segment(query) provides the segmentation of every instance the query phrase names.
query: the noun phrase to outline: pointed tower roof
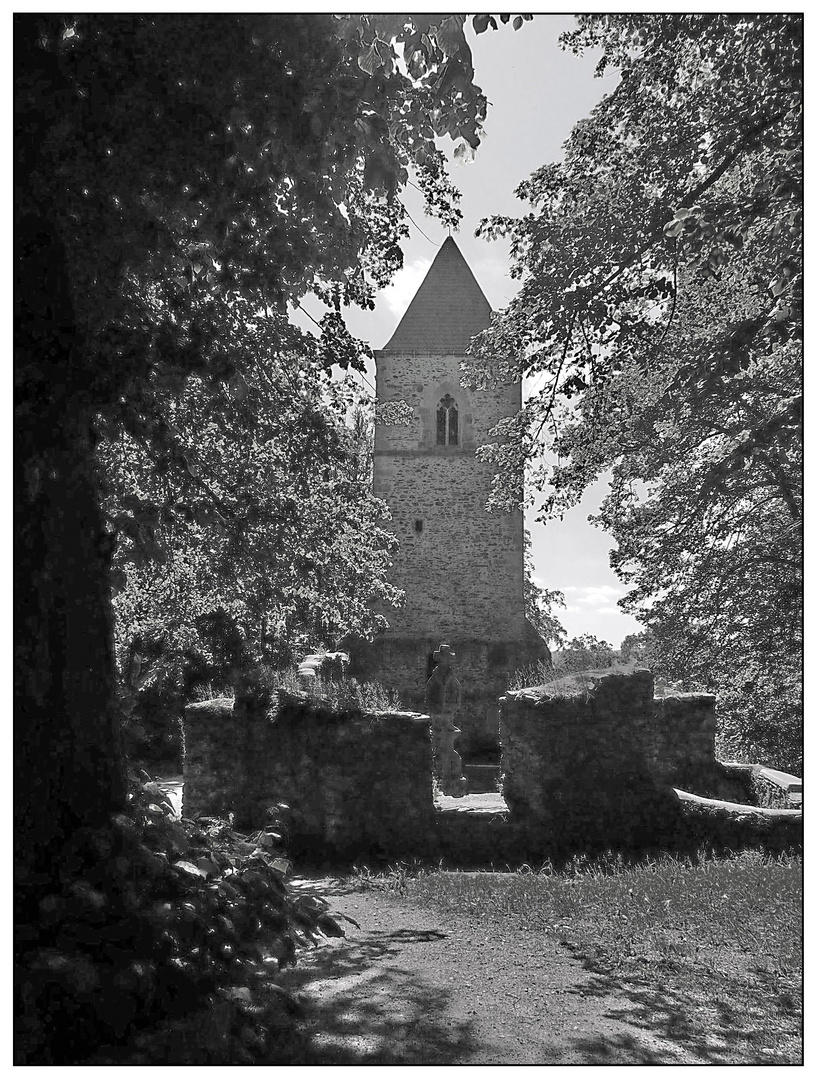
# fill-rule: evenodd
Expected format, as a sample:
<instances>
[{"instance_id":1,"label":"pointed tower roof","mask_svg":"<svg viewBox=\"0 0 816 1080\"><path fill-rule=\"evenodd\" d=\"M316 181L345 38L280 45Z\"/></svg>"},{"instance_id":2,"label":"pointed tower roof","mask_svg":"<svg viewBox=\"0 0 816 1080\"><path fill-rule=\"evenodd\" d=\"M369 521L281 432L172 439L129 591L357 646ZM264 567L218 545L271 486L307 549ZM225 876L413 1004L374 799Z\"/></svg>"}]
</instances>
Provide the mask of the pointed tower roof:
<instances>
[{"instance_id":1,"label":"pointed tower roof","mask_svg":"<svg viewBox=\"0 0 816 1080\"><path fill-rule=\"evenodd\" d=\"M441 246L428 272L390 340L382 351L443 355L464 353L472 337L487 327L490 321L491 307L454 240L449 236Z\"/></svg>"}]
</instances>

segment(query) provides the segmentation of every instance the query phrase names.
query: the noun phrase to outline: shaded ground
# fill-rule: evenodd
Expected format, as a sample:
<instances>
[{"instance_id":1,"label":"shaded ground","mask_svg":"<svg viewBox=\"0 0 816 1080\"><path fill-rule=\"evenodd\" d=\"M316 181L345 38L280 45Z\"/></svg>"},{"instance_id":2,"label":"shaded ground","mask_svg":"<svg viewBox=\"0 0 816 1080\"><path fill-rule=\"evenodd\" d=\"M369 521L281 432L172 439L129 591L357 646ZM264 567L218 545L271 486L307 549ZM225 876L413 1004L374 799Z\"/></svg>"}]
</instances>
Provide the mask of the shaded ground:
<instances>
[{"instance_id":1,"label":"shaded ground","mask_svg":"<svg viewBox=\"0 0 816 1080\"><path fill-rule=\"evenodd\" d=\"M633 988L630 994L606 977L592 973L552 938L521 926L487 924L468 915L444 916L381 892L355 891L338 881L300 878L292 887L327 897L335 909L360 924L343 923L348 935L301 955L297 967L283 975L284 986L302 999L305 1013L295 1042L280 1050L278 1061L295 1064L686 1064L728 1062L727 1048L691 1041L682 1015L667 996Z\"/></svg>"},{"instance_id":2,"label":"shaded ground","mask_svg":"<svg viewBox=\"0 0 816 1080\"><path fill-rule=\"evenodd\" d=\"M361 882L313 875L290 883L295 890L328 898L333 912L347 916L345 939L333 939L300 954L297 968L283 972L281 982L303 1002L303 1015L293 1039L271 1041L277 1046L271 1064L801 1064L801 1011L792 996L787 1016L773 1018L787 992L730 941L698 942L697 976L675 970L672 952L662 968L637 955L614 976L596 969L575 943L523 924L523 917L472 909L445 913L394 892L361 887ZM495 793L452 802L451 810L477 818L495 811ZM181 800L181 778L169 777L162 783L174 804ZM746 994L746 978L761 985L758 993ZM681 940L677 960L689 943Z\"/></svg>"}]
</instances>

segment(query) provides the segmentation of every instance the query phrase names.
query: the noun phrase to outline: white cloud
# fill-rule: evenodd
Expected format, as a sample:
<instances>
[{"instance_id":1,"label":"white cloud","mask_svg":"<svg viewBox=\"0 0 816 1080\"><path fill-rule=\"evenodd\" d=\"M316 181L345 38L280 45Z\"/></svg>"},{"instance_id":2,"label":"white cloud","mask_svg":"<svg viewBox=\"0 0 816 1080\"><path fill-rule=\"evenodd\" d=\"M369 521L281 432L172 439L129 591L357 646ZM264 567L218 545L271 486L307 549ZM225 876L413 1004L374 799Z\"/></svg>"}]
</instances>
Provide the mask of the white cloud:
<instances>
[{"instance_id":1,"label":"white cloud","mask_svg":"<svg viewBox=\"0 0 816 1080\"><path fill-rule=\"evenodd\" d=\"M410 263L397 273L392 282L381 292L380 297L393 313L401 317L406 310L427 273L431 264L430 259L420 258Z\"/></svg>"},{"instance_id":2,"label":"white cloud","mask_svg":"<svg viewBox=\"0 0 816 1080\"><path fill-rule=\"evenodd\" d=\"M619 609L610 605L623 595L625 590L621 587L610 585L603 585L599 586L567 586L563 589L568 608L579 609L594 608L597 612L606 614L611 613L619 614Z\"/></svg>"}]
</instances>

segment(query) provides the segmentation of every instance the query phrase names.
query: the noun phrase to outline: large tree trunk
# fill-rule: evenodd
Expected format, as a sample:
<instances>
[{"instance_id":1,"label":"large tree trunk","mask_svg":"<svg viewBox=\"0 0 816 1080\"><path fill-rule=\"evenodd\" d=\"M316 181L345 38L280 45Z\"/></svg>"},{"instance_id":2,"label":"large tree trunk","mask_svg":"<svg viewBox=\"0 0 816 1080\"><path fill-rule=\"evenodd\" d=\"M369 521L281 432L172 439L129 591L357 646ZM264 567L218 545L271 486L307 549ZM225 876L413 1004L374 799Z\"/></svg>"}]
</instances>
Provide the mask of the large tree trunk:
<instances>
[{"instance_id":1,"label":"large tree trunk","mask_svg":"<svg viewBox=\"0 0 816 1080\"><path fill-rule=\"evenodd\" d=\"M109 580L109 540L103 529L93 449L92 372L87 370L73 315L64 250L50 222L33 213L17 222L15 241L15 770L15 856L21 884L42 885L56 868L65 839L78 825L100 823L124 802L124 776L116 708Z\"/></svg>"}]
</instances>

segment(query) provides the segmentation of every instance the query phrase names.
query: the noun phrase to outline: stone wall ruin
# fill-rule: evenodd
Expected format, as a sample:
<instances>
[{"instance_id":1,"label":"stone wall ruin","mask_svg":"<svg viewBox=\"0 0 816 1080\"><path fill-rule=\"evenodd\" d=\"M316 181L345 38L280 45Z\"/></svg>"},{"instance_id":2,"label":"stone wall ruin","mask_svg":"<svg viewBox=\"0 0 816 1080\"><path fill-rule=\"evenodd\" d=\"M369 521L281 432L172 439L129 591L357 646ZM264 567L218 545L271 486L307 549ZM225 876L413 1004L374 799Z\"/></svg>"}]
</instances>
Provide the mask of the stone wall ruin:
<instances>
[{"instance_id":1,"label":"stone wall ruin","mask_svg":"<svg viewBox=\"0 0 816 1080\"><path fill-rule=\"evenodd\" d=\"M266 808L282 802L290 807L289 850L302 857L353 856L366 851L406 857L426 850L426 837L433 833L432 753L428 718L407 712L371 716L358 712L336 713L284 692L273 709L225 699L190 704L185 714L184 813L225 817L232 812L237 827L254 830L267 824Z\"/></svg>"},{"instance_id":2,"label":"stone wall ruin","mask_svg":"<svg viewBox=\"0 0 816 1080\"><path fill-rule=\"evenodd\" d=\"M533 827L557 837L566 847L649 846L674 835L679 825L680 807L664 768L656 765L655 746L657 740L653 677L645 670L627 674L588 672L539 687L508 693L500 704L503 794L511 814Z\"/></svg>"},{"instance_id":3,"label":"stone wall ruin","mask_svg":"<svg viewBox=\"0 0 816 1080\"><path fill-rule=\"evenodd\" d=\"M735 782L735 773L760 767L723 765L714 756L714 698L697 694L654 699L651 673L585 672L554 684L507 693L500 701L503 797L493 807L452 798L444 811L433 792L430 717L417 713L393 713L381 716L332 712L283 691L274 709L223 699L189 705L185 718L184 814L234 815L237 828L260 829L267 823L266 808L282 801L291 807L289 846L293 854L306 859L377 857L387 860L414 856L485 865L592 850L696 846L712 841L722 847L758 844L782 849L801 842L801 811L714 806L700 794L718 795L717 784ZM698 794L679 797L675 787Z\"/></svg>"}]
</instances>

